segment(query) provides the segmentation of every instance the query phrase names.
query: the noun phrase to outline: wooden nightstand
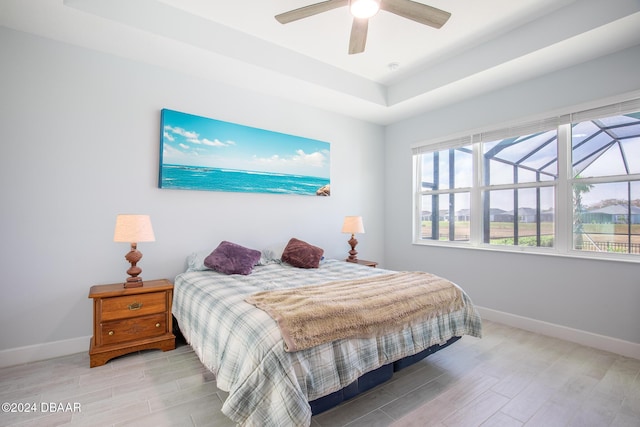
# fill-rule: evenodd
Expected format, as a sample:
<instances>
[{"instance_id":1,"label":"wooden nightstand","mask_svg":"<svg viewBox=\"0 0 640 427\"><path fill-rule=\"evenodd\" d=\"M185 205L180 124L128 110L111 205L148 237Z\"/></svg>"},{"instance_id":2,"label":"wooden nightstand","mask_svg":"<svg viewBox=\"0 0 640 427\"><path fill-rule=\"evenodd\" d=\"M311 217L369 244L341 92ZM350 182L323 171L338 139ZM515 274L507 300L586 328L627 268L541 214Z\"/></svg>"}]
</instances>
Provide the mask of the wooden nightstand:
<instances>
[{"instance_id":1,"label":"wooden nightstand","mask_svg":"<svg viewBox=\"0 0 640 427\"><path fill-rule=\"evenodd\" d=\"M358 259L355 263L371 267L376 268L376 267L378 263L374 261L370 261ZM348 259L345 261L349 262L353 262L354 261L349 261Z\"/></svg>"},{"instance_id":2,"label":"wooden nightstand","mask_svg":"<svg viewBox=\"0 0 640 427\"><path fill-rule=\"evenodd\" d=\"M129 353L147 349L159 349L166 351L175 349L175 337L172 332L172 315L171 311L173 290L173 285L169 280L157 280L145 281L142 287L125 289L122 283L92 286L88 297L93 299L94 307L94 316L93 335L90 345L90 368L103 365L112 358Z\"/></svg>"}]
</instances>

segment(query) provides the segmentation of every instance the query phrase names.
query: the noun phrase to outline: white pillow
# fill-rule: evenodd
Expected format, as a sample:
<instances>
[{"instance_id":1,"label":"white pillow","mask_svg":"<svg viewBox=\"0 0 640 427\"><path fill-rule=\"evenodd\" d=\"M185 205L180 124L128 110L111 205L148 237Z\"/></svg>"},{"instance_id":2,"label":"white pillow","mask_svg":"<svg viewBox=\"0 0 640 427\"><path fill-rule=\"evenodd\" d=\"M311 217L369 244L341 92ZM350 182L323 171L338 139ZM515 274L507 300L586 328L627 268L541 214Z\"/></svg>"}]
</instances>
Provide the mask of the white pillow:
<instances>
[{"instance_id":1,"label":"white pillow","mask_svg":"<svg viewBox=\"0 0 640 427\"><path fill-rule=\"evenodd\" d=\"M281 258L284 248L286 244L276 245L261 250L261 257L257 265L265 265L275 263L281 263Z\"/></svg>"},{"instance_id":2,"label":"white pillow","mask_svg":"<svg viewBox=\"0 0 640 427\"><path fill-rule=\"evenodd\" d=\"M209 270L209 268L204 265L204 259L211 253L210 249L205 251L200 251L191 253L187 258L187 271L196 271Z\"/></svg>"}]
</instances>

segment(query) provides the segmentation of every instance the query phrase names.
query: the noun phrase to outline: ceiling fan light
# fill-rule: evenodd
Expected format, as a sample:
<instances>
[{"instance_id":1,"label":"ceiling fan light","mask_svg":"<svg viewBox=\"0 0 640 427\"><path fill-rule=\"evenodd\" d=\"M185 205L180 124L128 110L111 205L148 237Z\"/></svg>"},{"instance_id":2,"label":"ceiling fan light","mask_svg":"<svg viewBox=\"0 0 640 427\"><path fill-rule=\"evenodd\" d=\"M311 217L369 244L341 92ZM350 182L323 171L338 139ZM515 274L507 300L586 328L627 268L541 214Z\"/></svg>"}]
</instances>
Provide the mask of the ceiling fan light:
<instances>
[{"instance_id":1,"label":"ceiling fan light","mask_svg":"<svg viewBox=\"0 0 640 427\"><path fill-rule=\"evenodd\" d=\"M367 19L375 15L380 9L380 4L381 0L350 0L350 11L352 15L356 18Z\"/></svg>"}]
</instances>

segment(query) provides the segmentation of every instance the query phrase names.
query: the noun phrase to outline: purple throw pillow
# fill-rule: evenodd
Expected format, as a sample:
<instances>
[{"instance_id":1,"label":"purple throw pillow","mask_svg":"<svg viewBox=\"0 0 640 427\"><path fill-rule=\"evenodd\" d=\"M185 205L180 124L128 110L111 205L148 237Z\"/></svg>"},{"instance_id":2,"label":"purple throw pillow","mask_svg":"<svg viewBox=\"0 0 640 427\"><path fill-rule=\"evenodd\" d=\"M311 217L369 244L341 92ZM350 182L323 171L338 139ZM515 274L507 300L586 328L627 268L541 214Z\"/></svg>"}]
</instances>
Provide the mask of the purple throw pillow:
<instances>
[{"instance_id":1,"label":"purple throw pillow","mask_svg":"<svg viewBox=\"0 0 640 427\"><path fill-rule=\"evenodd\" d=\"M318 268L319 264L324 252L321 248L311 245L295 238L291 238L284 250L281 258L283 262L285 262L295 267L304 268Z\"/></svg>"},{"instance_id":2,"label":"purple throw pillow","mask_svg":"<svg viewBox=\"0 0 640 427\"><path fill-rule=\"evenodd\" d=\"M251 273L254 266L259 262L261 254L260 251L248 248L226 241L222 241L216 249L204 259L204 265L209 268L225 274L236 274L247 275Z\"/></svg>"}]
</instances>

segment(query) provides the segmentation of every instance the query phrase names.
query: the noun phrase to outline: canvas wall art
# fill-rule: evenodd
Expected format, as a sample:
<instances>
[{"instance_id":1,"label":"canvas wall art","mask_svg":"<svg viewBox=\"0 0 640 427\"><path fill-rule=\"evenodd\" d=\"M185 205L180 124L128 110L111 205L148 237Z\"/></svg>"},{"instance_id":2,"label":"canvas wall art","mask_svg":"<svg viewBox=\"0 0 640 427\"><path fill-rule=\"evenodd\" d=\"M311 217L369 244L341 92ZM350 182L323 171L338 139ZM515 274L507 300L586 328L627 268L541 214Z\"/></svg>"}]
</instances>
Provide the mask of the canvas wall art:
<instances>
[{"instance_id":1,"label":"canvas wall art","mask_svg":"<svg viewBox=\"0 0 640 427\"><path fill-rule=\"evenodd\" d=\"M246 192L330 196L330 143L226 122L166 109L161 112L161 142L159 188L171 189Z\"/></svg>"}]
</instances>

